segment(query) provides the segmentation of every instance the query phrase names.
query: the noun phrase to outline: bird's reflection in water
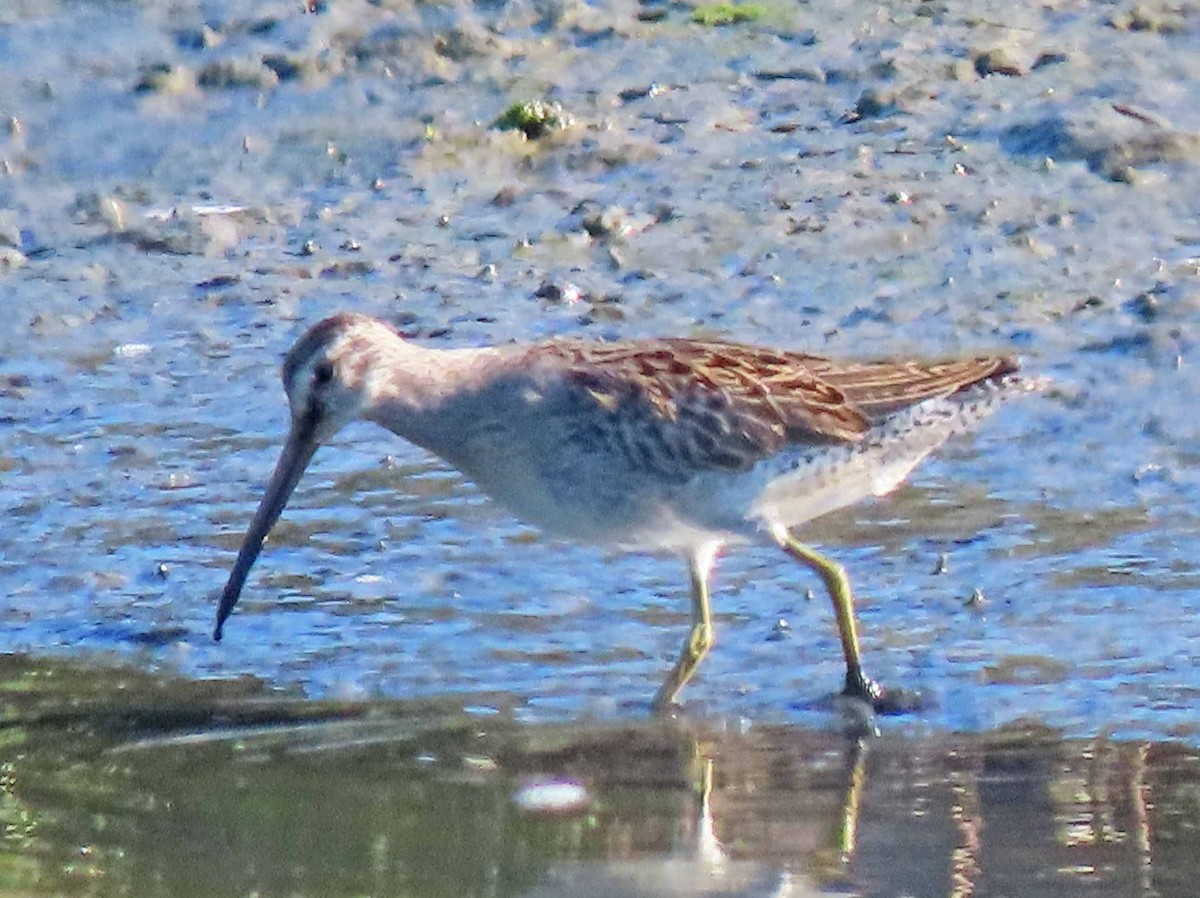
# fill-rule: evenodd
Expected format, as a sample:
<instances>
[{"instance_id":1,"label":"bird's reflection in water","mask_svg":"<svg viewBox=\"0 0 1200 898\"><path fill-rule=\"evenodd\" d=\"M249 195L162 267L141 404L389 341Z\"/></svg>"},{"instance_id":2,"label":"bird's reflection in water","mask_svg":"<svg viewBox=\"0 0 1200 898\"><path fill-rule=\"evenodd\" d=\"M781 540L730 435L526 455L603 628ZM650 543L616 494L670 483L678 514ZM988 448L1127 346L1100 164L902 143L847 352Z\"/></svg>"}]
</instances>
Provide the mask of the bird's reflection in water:
<instances>
[{"instance_id":1,"label":"bird's reflection in water","mask_svg":"<svg viewBox=\"0 0 1200 898\"><path fill-rule=\"evenodd\" d=\"M844 877L844 865L853 855L866 768L866 743L862 740L846 740L844 750L845 787L842 801L832 817L834 826L819 824L808 832L829 834L824 844L813 846L794 845L797 854L792 859L760 859L738 853L751 846L735 845L732 852L721 839L714 804L719 749L714 743L698 739L691 742L690 795L679 811L673 846L664 852L618 859L577 861L553 865L543 882L527 894L527 898L601 898L636 898L640 896L763 896L828 896L844 892L835 883Z\"/></svg>"}]
</instances>

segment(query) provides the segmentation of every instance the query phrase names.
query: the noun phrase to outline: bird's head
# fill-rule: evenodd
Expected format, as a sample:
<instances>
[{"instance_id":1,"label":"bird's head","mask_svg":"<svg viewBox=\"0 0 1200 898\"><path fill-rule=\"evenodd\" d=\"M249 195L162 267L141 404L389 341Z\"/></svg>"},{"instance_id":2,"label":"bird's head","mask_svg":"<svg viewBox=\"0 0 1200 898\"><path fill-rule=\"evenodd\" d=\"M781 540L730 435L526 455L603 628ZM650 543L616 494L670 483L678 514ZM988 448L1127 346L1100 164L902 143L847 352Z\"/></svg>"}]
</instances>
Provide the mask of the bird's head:
<instances>
[{"instance_id":1,"label":"bird's head","mask_svg":"<svg viewBox=\"0 0 1200 898\"><path fill-rule=\"evenodd\" d=\"M292 429L312 438L319 444L326 442L350 422L359 418L375 399L377 364L381 352L397 340L397 334L389 325L368 316L343 313L326 319L313 327L289 350L282 367L282 376L291 411Z\"/></svg>"},{"instance_id":2,"label":"bird's head","mask_svg":"<svg viewBox=\"0 0 1200 898\"><path fill-rule=\"evenodd\" d=\"M326 319L311 328L288 352L281 372L291 411L291 424L287 440L248 530L221 597L214 637L220 640L224 622L233 609L250 570L260 552L266 538L319 446L369 409L376 395L380 354L400 339L389 325L367 316L343 313Z\"/></svg>"}]
</instances>

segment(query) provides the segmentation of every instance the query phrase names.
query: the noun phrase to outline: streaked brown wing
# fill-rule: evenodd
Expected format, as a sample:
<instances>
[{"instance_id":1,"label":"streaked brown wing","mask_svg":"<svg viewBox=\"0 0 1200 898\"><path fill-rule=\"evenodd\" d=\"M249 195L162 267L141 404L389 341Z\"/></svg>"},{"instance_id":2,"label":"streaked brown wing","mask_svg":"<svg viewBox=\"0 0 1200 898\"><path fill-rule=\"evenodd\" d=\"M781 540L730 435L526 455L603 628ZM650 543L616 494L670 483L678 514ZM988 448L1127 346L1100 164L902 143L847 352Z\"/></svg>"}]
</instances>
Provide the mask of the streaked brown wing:
<instances>
[{"instance_id":1,"label":"streaked brown wing","mask_svg":"<svg viewBox=\"0 0 1200 898\"><path fill-rule=\"evenodd\" d=\"M873 421L878 421L904 408L933 397L950 395L964 388L988 379L1005 376L1018 370L1018 361L1013 357L993 356L935 362L908 361L843 363L825 359L806 358L806 365L813 374L841 391L848 402Z\"/></svg>"},{"instance_id":2,"label":"streaked brown wing","mask_svg":"<svg viewBox=\"0 0 1200 898\"><path fill-rule=\"evenodd\" d=\"M933 397L949 395L973 383L1017 370L1011 358L991 357L942 362L842 362L814 356L737 344L681 339L603 343L557 341L534 348L540 362L552 359L563 366L568 379L588 400L611 412L597 436L641 465L684 478L702 469L745 470L789 445L858 442L874 423L905 407Z\"/></svg>"},{"instance_id":3,"label":"streaked brown wing","mask_svg":"<svg viewBox=\"0 0 1200 898\"><path fill-rule=\"evenodd\" d=\"M855 442L870 426L866 417L846 401L842 391L818 378L785 354L740 345L684 340L661 340L601 344L569 341L544 344L536 349L540 362L553 355L564 366L568 380L591 401L612 413L603 424L603 439L643 466L684 478L704 469L745 470L791 443Z\"/></svg>"}]
</instances>

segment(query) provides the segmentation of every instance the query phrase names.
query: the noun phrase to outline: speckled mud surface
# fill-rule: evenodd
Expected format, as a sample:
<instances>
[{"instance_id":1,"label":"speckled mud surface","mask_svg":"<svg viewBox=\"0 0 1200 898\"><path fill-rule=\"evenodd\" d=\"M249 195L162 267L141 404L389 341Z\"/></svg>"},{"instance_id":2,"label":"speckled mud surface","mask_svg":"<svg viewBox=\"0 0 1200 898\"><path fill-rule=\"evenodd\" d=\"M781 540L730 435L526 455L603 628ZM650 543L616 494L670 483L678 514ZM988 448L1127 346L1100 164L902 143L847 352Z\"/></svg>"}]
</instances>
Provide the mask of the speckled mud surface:
<instances>
[{"instance_id":1,"label":"speckled mud surface","mask_svg":"<svg viewBox=\"0 0 1200 898\"><path fill-rule=\"evenodd\" d=\"M684 571L677 559L611 556L528 531L414 448L362 425L319 454L250 582L223 645L210 642L213 602L281 441L286 420L276 363L301 330L338 308L371 312L443 347L576 333L594 336L707 335L855 356L1013 349L1057 384L944 451L891 499L834 515L804 533L848 566L858 591L868 664L881 680L928 689L938 705L897 726L980 732L1023 718L1075 735L1132 734L1200 743L1200 468L1196 328L1200 321L1200 11L1194 4L933 2L768 4L759 20L719 29L694 24L689 4L317 2L311 15L297 2L9 2L0 11L0 498L0 651L128 665L195 678L251 676L299 696L438 696L531 719L639 716L678 648L687 620ZM692 714L826 725L822 701L841 681L840 658L828 603L803 598L810 581L776 551L733 553L717 574L718 647L686 697ZM559 102L572 122L536 140L489 127L513 102Z\"/></svg>"}]
</instances>

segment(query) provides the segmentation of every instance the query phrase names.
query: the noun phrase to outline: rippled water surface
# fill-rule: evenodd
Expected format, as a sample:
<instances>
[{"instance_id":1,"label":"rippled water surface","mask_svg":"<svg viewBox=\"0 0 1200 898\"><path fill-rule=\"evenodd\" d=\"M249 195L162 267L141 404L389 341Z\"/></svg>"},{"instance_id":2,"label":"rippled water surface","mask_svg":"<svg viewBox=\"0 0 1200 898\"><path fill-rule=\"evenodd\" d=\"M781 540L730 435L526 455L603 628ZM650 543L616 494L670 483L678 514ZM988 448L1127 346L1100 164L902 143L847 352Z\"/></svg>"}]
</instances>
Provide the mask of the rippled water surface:
<instances>
[{"instance_id":1,"label":"rippled water surface","mask_svg":"<svg viewBox=\"0 0 1200 898\"><path fill-rule=\"evenodd\" d=\"M767 724L749 730L661 719L586 725L521 725L504 715L464 714L447 704L315 702L273 699L251 684L206 686L115 670L102 685L82 672L24 658L3 664L2 734L7 758L0 784L0 880L10 894L602 896L995 895L1192 895L1196 875L1195 826L1200 757L1179 746L1064 739L1044 729L1019 727L936 739L851 739L826 731Z\"/></svg>"},{"instance_id":2,"label":"rippled water surface","mask_svg":"<svg viewBox=\"0 0 1200 898\"><path fill-rule=\"evenodd\" d=\"M710 811L780 763L804 772L785 784L783 806L744 804L720 839L731 870L880 894L953 894L957 877L988 870L984 894L1068 894L1120 874L1119 895L1192 874L1178 841L1145 842L1151 804L1159 832L1190 833L1200 703L1196 329L1200 321L1200 121L1196 97L1200 19L1193 8L1122 4L767 4L759 20L715 29L694 23L688 3L454 3L348 0L188 3L22 0L0 7L0 433L0 646L19 696L37 670L67 671L42 704L70 710L85 684L115 690L130 675L170 684L171 707L212 698L327 702L436 704L435 732L463 737L480 719L506 722L480 756L515 752L497 775L454 761L429 773L403 729L378 738L394 748L302 751L303 742L229 734L221 717L162 721L151 688L152 731L204 733L195 748L84 715L89 742L76 748L70 718L27 731L28 709L9 713L14 768L2 759L7 889L56 893L94 867L96 894L176 894L192 863L223 893L615 894L704 832L703 769L716 776ZM686 575L679 559L615 555L528 530L422 451L367 425L354 425L319 453L255 569L222 644L210 641L214 603L286 431L279 358L305 328L339 308L378 314L435 347L581 336L705 335L852 356L1016 351L1055 388L1011 406L923 466L896 495L816 521L802 534L848 567L857 591L868 667L882 681L923 689L935 704L883 726L861 762L829 698L843 674L831 612L811 578L775 550L754 547L722 558L714 585L719 644L685 695L687 721L663 790L584 766L601 803L565 828L513 816L509 796L537 739L610 746L608 727L646 727L654 744L677 737L646 710L687 629ZM476 852L458 881L397 872L425 853L410 832L431 807ZM1001 858L1020 858L1021 805L993 762L1043 798L1029 877L972 854L981 813ZM881 799L866 816L848 879L827 865L860 762ZM513 101L559 101L574 123L540 141L488 127ZM908 833L938 878L887 885ZM825 775L820 822L793 834L799 785ZM306 845L345 836L347 855L301 877ZM145 824L190 859L168 862L128 833ZM1038 733L1031 756L1002 747L1010 732ZM213 863L258 835L263 855ZM298 799L279 831L263 822ZM328 793L313 761L329 762Z\"/></svg>"}]
</instances>

